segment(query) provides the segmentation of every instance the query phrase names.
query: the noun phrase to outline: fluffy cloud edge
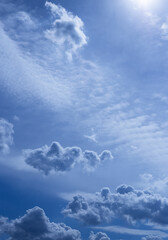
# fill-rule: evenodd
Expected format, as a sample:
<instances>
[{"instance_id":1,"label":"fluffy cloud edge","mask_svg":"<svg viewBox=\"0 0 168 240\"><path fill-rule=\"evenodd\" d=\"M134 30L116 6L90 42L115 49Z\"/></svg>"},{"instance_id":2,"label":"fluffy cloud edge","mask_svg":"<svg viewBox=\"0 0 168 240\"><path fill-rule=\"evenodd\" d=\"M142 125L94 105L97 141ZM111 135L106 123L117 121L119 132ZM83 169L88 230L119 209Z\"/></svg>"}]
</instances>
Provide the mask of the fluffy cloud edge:
<instances>
[{"instance_id":1,"label":"fluffy cloud edge","mask_svg":"<svg viewBox=\"0 0 168 240\"><path fill-rule=\"evenodd\" d=\"M33 150L29 149L30 150L24 150L23 153L25 158L25 162L29 165L47 175L52 171L59 172L57 173L63 172L61 173L67 172L71 170L78 164L82 166L85 171L90 172L94 171L96 168L106 161L110 160L110 161L114 160L111 152L107 150L105 150L100 154L99 155L95 152L86 150L83 152L81 148L76 146L72 147L65 147L67 148L62 147L60 143L56 142L52 142L50 146L45 145L45 146Z\"/></svg>"}]
</instances>

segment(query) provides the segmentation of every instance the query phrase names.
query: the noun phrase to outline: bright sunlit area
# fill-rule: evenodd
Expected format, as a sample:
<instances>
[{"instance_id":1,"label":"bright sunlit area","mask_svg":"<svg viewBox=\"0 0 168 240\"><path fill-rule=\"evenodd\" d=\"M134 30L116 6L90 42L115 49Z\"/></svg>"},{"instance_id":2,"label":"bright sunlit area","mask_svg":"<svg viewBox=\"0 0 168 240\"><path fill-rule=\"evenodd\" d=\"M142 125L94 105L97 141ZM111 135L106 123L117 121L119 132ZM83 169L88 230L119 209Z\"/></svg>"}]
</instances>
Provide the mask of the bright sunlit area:
<instances>
[{"instance_id":1,"label":"bright sunlit area","mask_svg":"<svg viewBox=\"0 0 168 240\"><path fill-rule=\"evenodd\" d=\"M157 0L131 0L132 2L135 6L136 7L146 10L148 9L149 10L157 7L157 6L162 0L161 1Z\"/></svg>"}]
</instances>

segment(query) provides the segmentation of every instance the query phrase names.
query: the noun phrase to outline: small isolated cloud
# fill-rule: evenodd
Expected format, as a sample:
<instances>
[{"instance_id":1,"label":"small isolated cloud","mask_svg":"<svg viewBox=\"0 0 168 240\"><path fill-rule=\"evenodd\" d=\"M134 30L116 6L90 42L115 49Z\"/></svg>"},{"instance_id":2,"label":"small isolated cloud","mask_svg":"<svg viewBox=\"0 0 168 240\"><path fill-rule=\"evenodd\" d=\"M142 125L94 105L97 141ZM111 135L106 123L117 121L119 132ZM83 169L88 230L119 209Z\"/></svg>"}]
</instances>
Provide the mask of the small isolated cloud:
<instances>
[{"instance_id":1,"label":"small isolated cloud","mask_svg":"<svg viewBox=\"0 0 168 240\"><path fill-rule=\"evenodd\" d=\"M13 118L13 120L17 122L18 121L21 119L16 115L14 115Z\"/></svg>"},{"instance_id":2,"label":"small isolated cloud","mask_svg":"<svg viewBox=\"0 0 168 240\"><path fill-rule=\"evenodd\" d=\"M74 146L76 147L69 147L63 148L58 142L54 142L49 146L46 145L40 148L32 150L26 150L24 151L25 159L26 163L31 166L39 170L45 174L46 175L48 175L52 170L56 172L66 172L72 170L76 164L81 164L86 171L93 171L106 160L110 160L114 159L110 151L107 150L103 151L99 156L96 152L87 150L83 152L82 152L81 148Z\"/></svg>"},{"instance_id":3,"label":"small isolated cloud","mask_svg":"<svg viewBox=\"0 0 168 240\"><path fill-rule=\"evenodd\" d=\"M4 119L0 119L0 153L8 153L9 151L9 149L13 142L13 135L14 131L13 129L13 125L6 120Z\"/></svg>"},{"instance_id":4,"label":"small isolated cloud","mask_svg":"<svg viewBox=\"0 0 168 240\"><path fill-rule=\"evenodd\" d=\"M91 135L85 135L83 136L93 142L97 143L98 141L97 142L97 137L95 133L93 128L91 129L92 133Z\"/></svg>"},{"instance_id":5,"label":"small isolated cloud","mask_svg":"<svg viewBox=\"0 0 168 240\"><path fill-rule=\"evenodd\" d=\"M136 221L141 221L145 224L152 223L163 225L168 225L168 198L165 198L157 194L154 194L148 191L142 190L136 190L130 186L123 185L118 187L116 193L111 193L110 188L104 188L99 192L95 194L90 198L85 197L81 195L74 196L73 200L72 200L62 212L67 216L76 219L87 225L97 225L106 222L110 222L114 219L123 219L127 221L132 223Z\"/></svg>"},{"instance_id":6,"label":"small isolated cloud","mask_svg":"<svg viewBox=\"0 0 168 240\"><path fill-rule=\"evenodd\" d=\"M95 232L91 232L90 237L89 235L89 240L110 240L110 239L105 233L99 232L95 234L93 233Z\"/></svg>"},{"instance_id":7,"label":"small isolated cloud","mask_svg":"<svg viewBox=\"0 0 168 240\"><path fill-rule=\"evenodd\" d=\"M59 45L63 45L68 49L67 53L70 58L71 54L86 44L87 44L87 38L83 31L83 26L84 26L83 22L78 16L74 16L71 12L69 12L64 8L62 6L46 1L45 6L50 10L52 14L55 19L51 28L46 30L44 33L46 38Z\"/></svg>"},{"instance_id":8,"label":"small isolated cloud","mask_svg":"<svg viewBox=\"0 0 168 240\"><path fill-rule=\"evenodd\" d=\"M0 220L0 234L5 234L10 237L8 238L11 240L64 240L79 240L81 239L81 235L79 231L71 228L67 226L63 223L58 223L50 222L49 218L46 216L44 210L38 207L35 207L26 211L28 212L23 216L14 220L10 221L6 218L1 217Z\"/></svg>"},{"instance_id":9,"label":"small isolated cloud","mask_svg":"<svg viewBox=\"0 0 168 240\"><path fill-rule=\"evenodd\" d=\"M96 142L97 144L96 134L91 134L93 135L84 135L84 137L92 141L92 142Z\"/></svg>"},{"instance_id":10,"label":"small isolated cloud","mask_svg":"<svg viewBox=\"0 0 168 240\"><path fill-rule=\"evenodd\" d=\"M153 178L152 174L148 173L143 173L145 174L141 174L140 177L143 181L144 182L148 182L153 180Z\"/></svg>"}]
</instances>

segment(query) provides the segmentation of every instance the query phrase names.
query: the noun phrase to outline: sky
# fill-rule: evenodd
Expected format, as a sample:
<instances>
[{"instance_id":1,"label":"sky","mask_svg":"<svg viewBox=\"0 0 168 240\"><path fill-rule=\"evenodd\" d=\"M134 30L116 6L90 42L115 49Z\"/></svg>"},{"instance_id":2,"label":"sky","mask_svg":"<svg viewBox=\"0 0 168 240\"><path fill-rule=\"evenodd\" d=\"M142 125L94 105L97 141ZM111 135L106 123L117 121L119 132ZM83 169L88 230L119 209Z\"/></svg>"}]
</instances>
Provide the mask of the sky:
<instances>
[{"instance_id":1,"label":"sky","mask_svg":"<svg viewBox=\"0 0 168 240\"><path fill-rule=\"evenodd\" d=\"M168 71L168 0L35 0L0 0L0 239L5 240L168 240L168 160L168 85L167 81Z\"/></svg>"}]
</instances>

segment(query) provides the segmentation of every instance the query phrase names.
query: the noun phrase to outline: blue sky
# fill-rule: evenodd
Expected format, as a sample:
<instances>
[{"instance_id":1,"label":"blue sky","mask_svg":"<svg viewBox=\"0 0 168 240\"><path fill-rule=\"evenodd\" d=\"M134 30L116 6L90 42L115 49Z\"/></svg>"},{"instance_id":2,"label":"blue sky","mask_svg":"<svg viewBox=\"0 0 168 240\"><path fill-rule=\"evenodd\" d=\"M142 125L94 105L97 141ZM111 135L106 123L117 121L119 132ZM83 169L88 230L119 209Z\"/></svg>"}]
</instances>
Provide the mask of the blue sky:
<instances>
[{"instance_id":1,"label":"blue sky","mask_svg":"<svg viewBox=\"0 0 168 240\"><path fill-rule=\"evenodd\" d=\"M168 132L167 62L168 58L168 4L166 0L87 0L83 1L69 0L42 1L24 0L0 0L0 164L0 234L2 239L19 240L110 240L153 240L168 239L168 178L167 174Z\"/></svg>"}]
</instances>

